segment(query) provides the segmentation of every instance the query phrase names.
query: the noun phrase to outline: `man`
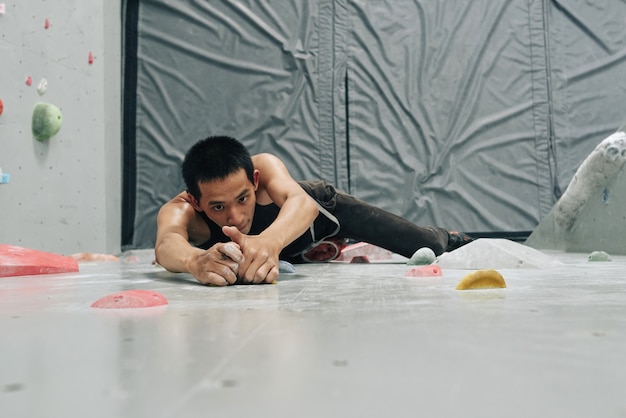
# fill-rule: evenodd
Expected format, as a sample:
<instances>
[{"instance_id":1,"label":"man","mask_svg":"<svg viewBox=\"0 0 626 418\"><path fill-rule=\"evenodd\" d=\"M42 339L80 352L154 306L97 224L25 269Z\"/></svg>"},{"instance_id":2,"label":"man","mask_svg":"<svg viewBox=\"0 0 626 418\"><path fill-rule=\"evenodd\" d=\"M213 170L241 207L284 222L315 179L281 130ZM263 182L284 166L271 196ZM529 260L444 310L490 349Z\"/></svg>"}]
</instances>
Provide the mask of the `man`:
<instances>
[{"instance_id":1,"label":"man","mask_svg":"<svg viewBox=\"0 0 626 418\"><path fill-rule=\"evenodd\" d=\"M187 189L162 206L157 217L157 234L155 253L157 262L169 271L191 273L201 284L224 285L239 283L272 283L278 278L279 258L294 262L306 260L305 256L321 242L330 239L349 239L368 242L409 258L420 247L430 247L437 255L457 248L472 240L468 236L433 227L421 228L402 218L350 196L321 181L313 182L295 182L280 159L268 153L251 156L240 142L230 137L218 136L201 140L191 147L183 160L182 173Z\"/></svg>"}]
</instances>

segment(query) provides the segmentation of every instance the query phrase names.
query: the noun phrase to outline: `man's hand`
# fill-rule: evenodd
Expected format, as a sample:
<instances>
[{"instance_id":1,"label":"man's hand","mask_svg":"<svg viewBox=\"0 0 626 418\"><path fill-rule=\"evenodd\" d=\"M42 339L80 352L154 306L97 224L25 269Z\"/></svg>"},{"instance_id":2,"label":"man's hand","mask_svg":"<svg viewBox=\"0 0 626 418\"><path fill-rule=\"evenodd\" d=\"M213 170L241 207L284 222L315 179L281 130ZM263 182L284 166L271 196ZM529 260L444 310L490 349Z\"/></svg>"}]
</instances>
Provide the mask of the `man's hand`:
<instances>
[{"instance_id":1,"label":"man's hand","mask_svg":"<svg viewBox=\"0 0 626 418\"><path fill-rule=\"evenodd\" d=\"M223 233L239 246L244 256L243 261L239 263L239 277L246 283L274 283L278 277L279 273L279 255L282 248L274 243L268 242L260 235L246 235L241 233L236 227L224 226L222 229Z\"/></svg>"},{"instance_id":2,"label":"man's hand","mask_svg":"<svg viewBox=\"0 0 626 418\"><path fill-rule=\"evenodd\" d=\"M242 253L238 244L230 242L228 243L219 243L206 250L193 255L189 261L188 268L191 273L200 284L223 286L233 284L237 281L237 276L239 269L239 264L244 258Z\"/></svg>"}]
</instances>

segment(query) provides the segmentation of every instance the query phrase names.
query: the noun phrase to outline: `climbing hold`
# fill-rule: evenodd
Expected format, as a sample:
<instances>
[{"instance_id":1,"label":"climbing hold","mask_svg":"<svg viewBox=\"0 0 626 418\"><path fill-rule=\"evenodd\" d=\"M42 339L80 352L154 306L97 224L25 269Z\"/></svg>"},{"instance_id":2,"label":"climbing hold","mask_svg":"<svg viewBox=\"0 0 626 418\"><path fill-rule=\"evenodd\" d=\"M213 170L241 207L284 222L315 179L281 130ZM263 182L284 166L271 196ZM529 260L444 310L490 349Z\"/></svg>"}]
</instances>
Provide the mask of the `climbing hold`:
<instances>
[{"instance_id":1,"label":"climbing hold","mask_svg":"<svg viewBox=\"0 0 626 418\"><path fill-rule=\"evenodd\" d=\"M426 247L422 247L415 252L407 262L408 265L427 265L432 264L435 260L436 256L434 252L431 248Z\"/></svg>"},{"instance_id":2,"label":"climbing hold","mask_svg":"<svg viewBox=\"0 0 626 418\"><path fill-rule=\"evenodd\" d=\"M369 259L367 256L363 255L361 256L356 256L351 259L350 263L370 263Z\"/></svg>"},{"instance_id":3,"label":"climbing hold","mask_svg":"<svg viewBox=\"0 0 626 418\"><path fill-rule=\"evenodd\" d=\"M6 277L32 275L62 273L79 271L77 261L73 258L51 253L5 244L0 244L0 277Z\"/></svg>"},{"instance_id":4,"label":"climbing hold","mask_svg":"<svg viewBox=\"0 0 626 418\"><path fill-rule=\"evenodd\" d=\"M340 251L339 255L336 257L336 261L340 261L347 262L358 256L366 256L370 261L379 260L389 260L393 258L392 252L383 248L364 242L358 242L347 246L343 240L333 239L339 247Z\"/></svg>"},{"instance_id":5,"label":"climbing hold","mask_svg":"<svg viewBox=\"0 0 626 418\"><path fill-rule=\"evenodd\" d=\"M611 256L607 253L603 251L593 251L588 257L588 261L591 262L600 262L611 261Z\"/></svg>"},{"instance_id":6,"label":"climbing hold","mask_svg":"<svg viewBox=\"0 0 626 418\"><path fill-rule=\"evenodd\" d=\"M279 273L295 273L296 271L295 267L290 263L286 261L283 260L279 260Z\"/></svg>"},{"instance_id":7,"label":"climbing hold","mask_svg":"<svg viewBox=\"0 0 626 418\"><path fill-rule=\"evenodd\" d=\"M0 15L4 15L6 12L6 7L5 3L0 3Z\"/></svg>"},{"instance_id":8,"label":"climbing hold","mask_svg":"<svg viewBox=\"0 0 626 418\"><path fill-rule=\"evenodd\" d=\"M0 115L2 115L4 106L3 102L0 98Z\"/></svg>"},{"instance_id":9,"label":"climbing hold","mask_svg":"<svg viewBox=\"0 0 626 418\"><path fill-rule=\"evenodd\" d=\"M93 64L94 60L94 56L93 56L92 52L89 52L88 57L88 62L90 65Z\"/></svg>"},{"instance_id":10,"label":"climbing hold","mask_svg":"<svg viewBox=\"0 0 626 418\"><path fill-rule=\"evenodd\" d=\"M28 76L25 81L25 82L27 86L31 86L32 84L32 77L30 76Z\"/></svg>"},{"instance_id":11,"label":"climbing hold","mask_svg":"<svg viewBox=\"0 0 626 418\"><path fill-rule=\"evenodd\" d=\"M425 265L411 268L410 270L405 273L405 277L429 277L442 276L442 271L440 266L436 265Z\"/></svg>"},{"instance_id":12,"label":"climbing hold","mask_svg":"<svg viewBox=\"0 0 626 418\"><path fill-rule=\"evenodd\" d=\"M45 78L41 80L38 86L37 90L39 94L39 95L43 95L47 90L48 86L47 80Z\"/></svg>"},{"instance_id":13,"label":"climbing hold","mask_svg":"<svg viewBox=\"0 0 626 418\"><path fill-rule=\"evenodd\" d=\"M456 287L456 290L483 289L494 288L506 288L506 284L501 274L495 270L491 269L487 269L485 270L478 270L468 274L463 277Z\"/></svg>"},{"instance_id":14,"label":"climbing hold","mask_svg":"<svg viewBox=\"0 0 626 418\"><path fill-rule=\"evenodd\" d=\"M38 103L35 107L32 118L32 132L35 138L36 139L41 142L46 140L57 134L61 128L62 122L62 115L59 108L49 103Z\"/></svg>"},{"instance_id":15,"label":"climbing hold","mask_svg":"<svg viewBox=\"0 0 626 418\"><path fill-rule=\"evenodd\" d=\"M79 262L97 262L102 261L106 262L113 261L119 261L119 257L109 254L96 253L86 252L80 253L75 253L70 256L75 259Z\"/></svg>"},{"instance_id":16,"label":"climbing hold","mask_svg":"<svg viewBox=\"0 0 626 418\"><path fill-rule=\"evenodd\" d=\"M47 17L45 20L44 29L49 29L50 25L49 19Z\"/></svg>"},{"instance_id":17,"label":"climbing hold","mask_svg":"<svg viewBox=\"0 0 626 418\"><path fill-rule=\"evenodd\" d=\"M107 295L99 299L90 306L94 308L114 309L137 308L145 308L159 306L168 304L167 299L161 294L155 291L141 290L128 290Z\"/></svg>"}]
</instances>

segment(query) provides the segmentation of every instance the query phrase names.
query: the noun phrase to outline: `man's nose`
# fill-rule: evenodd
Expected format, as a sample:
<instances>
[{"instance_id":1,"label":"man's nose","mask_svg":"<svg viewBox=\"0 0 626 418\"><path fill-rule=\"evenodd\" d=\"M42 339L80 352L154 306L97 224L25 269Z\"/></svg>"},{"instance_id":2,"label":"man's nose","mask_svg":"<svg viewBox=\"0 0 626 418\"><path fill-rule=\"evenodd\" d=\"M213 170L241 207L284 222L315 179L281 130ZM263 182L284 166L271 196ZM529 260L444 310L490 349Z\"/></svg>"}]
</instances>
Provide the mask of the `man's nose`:
<instances>
[{"instance_id":1,"label":"man's nose","mask_svg":"<svg viewBox=\"0 0 626 418\"><path fill-rule=\"evenodd\" d=\"M241 211L240 211L235 208L231 208L228 212L228 214L227 221L229 225L234 226L238 226L242 219L242 215Z\"/></svg>"}]
</instances>

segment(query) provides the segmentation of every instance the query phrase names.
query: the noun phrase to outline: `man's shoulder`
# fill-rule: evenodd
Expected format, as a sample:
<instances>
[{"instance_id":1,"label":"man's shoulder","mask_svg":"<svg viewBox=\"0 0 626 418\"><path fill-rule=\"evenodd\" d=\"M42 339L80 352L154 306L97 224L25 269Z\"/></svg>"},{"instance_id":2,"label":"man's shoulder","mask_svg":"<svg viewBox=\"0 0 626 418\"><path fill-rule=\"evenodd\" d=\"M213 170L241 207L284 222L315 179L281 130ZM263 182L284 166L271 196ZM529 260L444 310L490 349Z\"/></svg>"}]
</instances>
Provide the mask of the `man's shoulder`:
<instances>
[{"instance_id":1,"label":"man's shoulder","mask_svg":"<svg viewBox=\"0 0 626 418\"><path fill-rule=\"evenodd\" d=\"M282 163L280 158L273 154L264 152L265 153L254 154L256 155L251 156L252 161L255 168L259 168L256 166L263 166L267 164L271 164L272 165L278 163Z\"/></svg>"},{"instance_id":2,"label":"man's shoulder","mask_svg":"<svg viewBox=\"0 0 626 418\"><path fill-rule=\"evenodd\" d=\"M182 192L180 193L164 203L163 203L162 207L174 207L185 208L189 207L189 208L193 209L193 206L188 196L187 192Z\"/></svg>"},{"instance_id":3,"label":"man's shoulder","mask_svg":"<svg viewBox=\"0 0 626 418\"><path fill-rule=\"evenodd\" d=\"M170 200L163 205L161 211L165 212L164 217L169 220L167 222L175 224L186 229L190 242L195 245L202 243L209 239L211 236L210 228L203 214L195 210L188 197L185 191Z\"/></svg>"},{"instance_id":4,"label":"man's shoulder","mask_svg":"<svg viewBox=\"0 0 626 418\"><path fill-rule=\"evenodd\" d=\"M183 192L163 204L159 210L159 216L169 218L173 217L176 219L181 219L181 215L185 218L189 219L193 218L196 212L188 198L186 192Z\"/></svg>"}]
</instances>

